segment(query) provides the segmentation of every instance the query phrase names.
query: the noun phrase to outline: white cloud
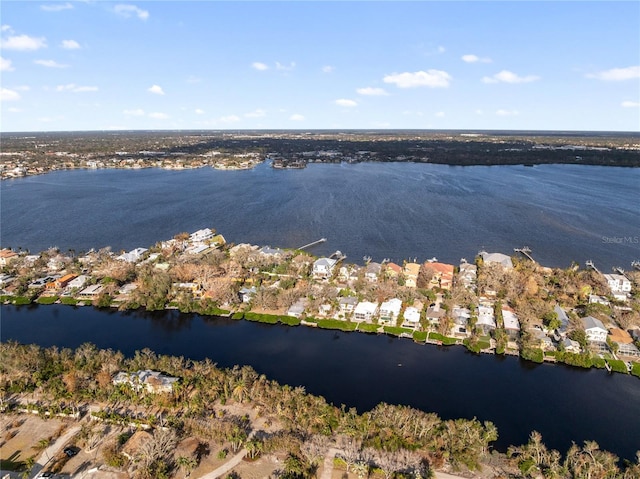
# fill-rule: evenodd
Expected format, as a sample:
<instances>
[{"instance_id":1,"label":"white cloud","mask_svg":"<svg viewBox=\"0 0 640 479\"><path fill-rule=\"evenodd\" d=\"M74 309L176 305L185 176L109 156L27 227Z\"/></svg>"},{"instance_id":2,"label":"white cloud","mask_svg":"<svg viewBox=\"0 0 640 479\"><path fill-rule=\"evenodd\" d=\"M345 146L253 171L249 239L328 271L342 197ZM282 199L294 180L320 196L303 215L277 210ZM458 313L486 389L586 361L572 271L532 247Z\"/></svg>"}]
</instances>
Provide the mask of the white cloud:
<instances>
[{"instance_id":1,"label":"white cloud","mask_svg":"<svg viewBox=\"0 0 640 479\"><path fill-rule=\"evenodd\" d=\"M55 12L72 9L74 8L72 4L68 2L67 3L61 4L57 3L53 4L45 4L40 6L41 10L51 12Z\"/></svg>"},{"instance_id":2,"label":"white cloud","mask_svg":"<svg viewBox=\"0 0 640 479\"><path fill-rule=\"evenodd\" d=\"M440 118L445 117L445 112L441 111L440 112L436 112L435 115L435 116Z\"/></svg>"},{"instance_id":3,"label":"white cloud","mask_svg":"<svg viewBox=\"0 0 640 479\"><path fill-rule=\"evenodd\" d=\"M13 30L10 25L5 24L0 26L0 31L2 32L6 32L13 33Z\"/></svg>"},{"instance_id":4,"label":"white cloud","mask_svg":"<svg viewBox=\"0 0 640 479\"><path fill-rule=\"evenodd\" d=\"M258 118L266 116L266 111L262 109L256 109L256 110L244 114L245 117L250 118Z\"/></svg>"},{"instance_id":5,"label":"white cloud","mask_svg":"<svg viewBox=\"0 0 640 479\"><path fill-rule=\"evenodd\" d=\"M98 87L92 86L79 86L75 84L71 83L66 85L59 85L56 87L56 91L61 92L67 91L75 93L86 92L91 92L98 91Z\"/></svg>"},{"instance_id":6,"label":"white cloud","mask_svg":"<svg viewBox=\"0 0 640 479\"><path fill-rule=\"evenodd\" d=\"M356 89L356 92L361 95L372 96L386 96L389 94L383 88L367 87L363 87L365 88L360 88Z\"/></svg>"},{"instance_id":7,"label":"white cloud","mask_svg":"<svg viewBox=\"0 0 640 479\"><path fill-rule=\"evenodd\" d=\"M623 101L621 104L622 107L627 108L636 108L640 107L640 102L628 101Z\"/></svg>"},{"instance_id":8,"label":"white cloud","mask_svg":"<svg viewBox=\"0 0 640 479\"><path fill-rule=\"evenodd\" d=\"M205 111L199 108L196 108L194 112L199 115L201 115L205 113Z\"/></svg>"},{"instance_id":9,"label":"white cloud","mask_svg":"<svg viewBox=\"0 0 640 479\"><path fill-rule=\"evenodd\" d=\"M400 88L429 87L430 88L444 88L448 87L452 78L447 72L439 70L431 69L427 71L396 73L386 76L382 79L386 83L391 83Z\"/></svg>"},{"instance_id":10,"label":"white cloud","mask_svg":"<svg viewBox=\"0 0 640 479\"><path fill-rule=\"evenodd\" d=\"M12 66L12 62L11 60L0 57L0 71L5 71L10 72L8 71L13 71L16 69Z\"/></svg>"},{"instance_id":11,"label":"white cloud","mask_svg":"<svg viewBox=\"0 0 640 479\"><path fill-rule=\"evenodd\" d=\"M295 62L291 62L289 66L281 64L280 62L276 62L276 69L278 70L287 71L291 71L295 68L296 64Z\"/></svg>"},{"instance_id":12,"label":"white cloud","mask_svg":"<svg viewBox=\"0 0 640 479\"><path fill-rule=\"evenodd\" d=\"M461 58L464 62L471 63L490 63L493 61L489 58L485 57L479 57L473 54L466 54L461 57Z\"/></svg>"},{"instance_id":13,"label":"white cloud","mask_svg":"<svg viewBox=\"0 0 640 479\"><path fill-rule=\"evenodd\" d=\"M159 95L165 95L165 93L162 88L158 85L153 84L147 91Z\"/></svg>"},{"instance_id":14,"label":"white cloud","mask_svg":"<svg viewBox=\"0 0 640 479\"><path fill-rule=\"evenodd\" d=\"M334 103L339 106L346 107L355 107L357 106L357 102L353 100L347 99L336 99Z\"/></svg>"},{"instance_id":15,"label":"white cloud","mask_svg":"<svg viewBox=\"0 0 640 479\"><path fill-rule=\"evenodd\" d=\"M71 50L76 49L80 49L81 47L79 43L77 41L73 40L63 40L61 43L62 48Z\"/></svg>"},{"instance_id":16,"label":"white cloud","mask_svg":"<svg viewBox=\"0 0 640 479\"><path fill-rule=\"evenodd\" d=\"M251 66L255 69L259 71L264 71L269 69L269 68L266 64L259 62L253 62Z\"/></svg>"},{"instance_id":17,"label":"white cloud","mask_svg":"<svg viewBox=\"0 0 640 479\"><path fill-rule=\"evenodd\" d=\"M437 48L437 52L441 54L445 52L446 50L447 49L443 46L438 46Z\"/></svg>"},{"instance_id":18,"label":"white cloud","mask_svg":"<svg viewBox=\"0 0 640 479\"><path fill-rule=\"evenodd\" d=\"M305 119L305 117L303 115L299 114L294 114L289 117L289 120L296 121L304 121Z\"/></svg>"},{"instance_id":19,"label":"white cloud","mask_svg":"<svg viewBox=\"0 0 640 479\"><path fill-rule=\"evenodd\" d=\"M169 118L169 115L165 114L167 113L157 112L152 112L148 114L148 117L153 119L164 120Z\"/></svg>"},{"instance_id":20,"label":"white cloud","mask_svg":"<svg viewBox=\"0 0 640 479\"><path fill-rule=\"evenodd\" d=\"M124 114L128 116L144 116L145 113L143 109L134 109L130 110L124 110L123 113Z\"/></svg>"},{"instance_id":21,"label":"white cloud","mask_svg":"<svg viewBox=\"0 0 640 479\"><path fill-rule=\"evenodd\" d=\"M6 50L15 50L22 51L37 50L41 48L46 48L46 39L43 37L33 37L26 35L13 35L1 40L1 47Z\"/></svg>"},{"instance_id":22,"label":"white cloud","mask_svg":"<svg viewBox=\"0 0 640 479\"><path fill-rule=\"evenodd\" d=\"M519 115L519 112L516 110L512 110L498 109L495 114L499 116L515 116Z\"/></svg>"},{"instance_id":23,"label":"white cloud","mask_svg":"<svg viewBox=\"0 0 640 479\"><path fill-rule=\"evenodd\" d=\"M514 84L523 83L527 83L539 80L541 77L534 75L529 75L522 77L514 73L507 70L503 70L496 74L491 77L486 76L481 79L485 83L501 83L499 82Z\"/></svg>"},{"instance_id":24,"label":"white cloud","mask_svg":"<svg viewBox=\"0 0 640 479\"><path fill-rule=\"evenodd\" d=\"M8 107L8 111L14 113L18 113L23 111L19 108L14 107L10 107L9 109Z\"/></svg>"},{"instance_id":25,"label":"white cloud","mask_svg":"<svg viewBox=\"0 0 640 479\"><path fill-rule=\"evenodd\" d=\"M482 109L476 109L475 112L478 115L483 115L484 113Z\"/></svg>"},{"instance_id":26,"label":"white cloud","mask_svg":"<svg viewBox=\"0 0 640 479\"><path fill-rule=\"evenodd\" d=\"M15 101L20 100L21 97L19 93L13 90L12 90L5 88L1 88L0 91L0 101Z\"/></svg>"},{"instance_id":27,"label":"white cloud","mask_svg":"<svg viewBox=\"0 0 640 479\"><path fill-rule=\"evenodd\" d=\"M218 121L222 122L223 123L233 123L237 122L241 120L237 115L227 115L229 116L224 116L219 118Z\"/></svg>"},{"instance_id":28,"label":"white cloud","mask_svg":"<svg viewBox=\"0 0 640 479\"><path fill-rule=\"evenodd\" d=\"M23 91L29 91L30 89L30 87L26 85L22 85L14 88L16 89L14 90Z\"/></svg>"},{"instance_id":29,"label":"white cloud","mask_svg":"<svg viewBox=\"0 0 640 479\"><path fill-rule=\"evenodd\" d=\"M52 60L34 60L34 63L43 66L50 68L66 68L69 66L68 65L57 63L56 61Z\"/></svg>"},{"instance_id":30,"label":"white cloud","mask_svg":"<svg viewBox=\"0 0 640 479\"><path fill-rule=\"evenodd\" d=\"M135 15L141 20L146 21L149 17L149 12L133 5L125 4L119 4L114 7L114 12L119 15L125 18L129 18Z\"/></svg>"},{"instance_id":31,"label":"white cloud","mask_svg":"<svg viewBox=\"0 0 640 479\"><path fill-rule=\"evenodd\" d=\"M587 78L592 78L600 80L609 81L621 81L640 78L640 65L636 66L631 66L624 68L615 68L590 74L586 74Z\"/></svg>"},{"instance_id":32,"label":"white cloud","mask_svg":"<svg viewBox=\"0 0 640 479\"><path fill-rule=\"evenodd\" d=\"M325 73L332 73L335 69L335 67L328 65L322 67L322 71Z\"/></svg>"}]
</instances>

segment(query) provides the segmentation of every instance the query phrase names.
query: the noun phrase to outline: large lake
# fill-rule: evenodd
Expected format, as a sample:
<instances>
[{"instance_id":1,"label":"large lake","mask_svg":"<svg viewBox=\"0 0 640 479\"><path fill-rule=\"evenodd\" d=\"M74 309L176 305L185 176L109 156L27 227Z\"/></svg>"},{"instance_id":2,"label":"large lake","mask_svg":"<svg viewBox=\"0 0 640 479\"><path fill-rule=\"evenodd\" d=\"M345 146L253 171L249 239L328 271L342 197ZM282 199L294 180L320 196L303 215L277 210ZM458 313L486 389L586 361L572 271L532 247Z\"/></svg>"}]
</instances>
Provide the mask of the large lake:
<instances>
[{"instance_id":1,"label":"large lake","mask_svg":"<svg viewBox=\"0 0 640 479\"><path fill-rule=\"evenodd\" d=\"M295 248L325 236L329 241L310 250L318 255L340 250L358 264L366 254L376 260L438 257L441 261L456 263L462 256L471 259L481 249L511 253L514 247L530 246L537 261L550 266L563 266L592 259L603 271L640 259L640 169L556 165L538 166L451 167L425 164L367 163L352 165L311 165L305 170L277 171L264 164L251 171L217 171L209 168L182 171L148 170L67 171L1 182L1 244L36 252L53 245L78 252L110 245L117 250L150 245L181 232L215 226L229 241ZM301 385L331 401L367 409L381 401L407 404L448 417L474 417L495 422L500 429L499 447L525 442L531 429L539 429L550 446L565 451L572 441L594 440L622 457L631 458L640 447L640 381L636 378L558 366L534 365L513 358L477 357L460 348L438 349L387 337L204 319L196 316L129 314L56 306L18 309L4 306L1 310L1 339L73 347L87 341L129 353L142 348L199 359L208 357L222 365L247 364L283 383Z\"/></svg>"},{"instance_id":2,"label":"large lake","mask_svg":"<svg viewBox=\"0 0 640 479\"><path fill-rule=\"evenodd\" d=\"M509 444L523 444L532 429L540 430L547 445L565 452L573 441L595 440L604 448L630 460L640 448L640 379L630 376L608 373L602 370L582 370L560 365L536 365L513 357L479 356L469 353L462 347L440 347L415 344L411 340L359 333L346 333L303 327L291 327L179 314L175 311L152 313L133 312L127 313L55 305L23 307L1 306L1 329L3 342L10 339L47 346L76 347L88 340L102 348L118 349L131 356L135 350L147 347L161 354L180 355L196 359L208 357L223 367L247 363L260 372L284 384L304 385L308 392L322 395L333 403L356 407L361 413L382 401L395 404L406 404L428 411L433 411L445 418L472 417L492 421L498 426L500 437L495 447L503 451Z\"/></svg>"},{"instance_id":3,"label":"large lake","mask_svg":"<svg viewBox=\"0 0 640 479\"><path fill-rule=\"evenodd\" d=\"M179 233L214 226L230 241L296 248L325 236L329 241L310 250L318 255L340 250L353 262L360 263L365 255L379 261L387 257L397 262L416 257L423 260L434 256L441 261L457 263L462 256L470 260L482 249L512 254L515 247L529 246L540 264L565 267L575 260L582 264L591 258L603 271L618 265L628 270L631 261L640 260L640 169L568 165L467 167L408 163L312 164L307 169L290 171L272 170L266 163L251 171L219 171L209 168L181 171L156 170L96 170L66 171L1 182L1 245L39 251L51 246L79 251L108 246L118 250L150 245Z\"/></svg>"}]
</instances>

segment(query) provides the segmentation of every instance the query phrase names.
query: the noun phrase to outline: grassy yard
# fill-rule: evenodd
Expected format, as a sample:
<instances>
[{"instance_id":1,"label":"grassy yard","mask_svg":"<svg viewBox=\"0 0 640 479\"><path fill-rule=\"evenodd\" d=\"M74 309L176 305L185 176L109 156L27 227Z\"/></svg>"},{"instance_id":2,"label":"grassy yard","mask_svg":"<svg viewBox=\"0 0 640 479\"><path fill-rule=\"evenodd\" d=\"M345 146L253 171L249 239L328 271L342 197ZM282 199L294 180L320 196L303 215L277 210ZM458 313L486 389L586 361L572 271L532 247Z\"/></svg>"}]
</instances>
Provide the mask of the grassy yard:
<instances>
[{"instance_id":1,"label":"grassy yard","mask_svg":"<svg viewBox=\"0 0 640 479\"><path fill-rule=\"evenodd\" d=\"M358 331L373 333L377 332L381 325L365 323L360 323L358 327Z\"/></svg>"},{"instance_id":2,"label":"grassy yard","mask_svg":"<svg viewBox=\"0 0 640 479\"><path fill-rule=\"evenodd\" d=\"M327 329L335 329L345 331L354 331L356 327L356 323L350 323L345 321L330 319L321 319L317 321L318 328Z\"/></svg>"},{"instance_id":3,"label":"grassy yard","mask_svg":"<svg viewBox=\"0 0 640 479\"><path fill-rule=\"evenodd\" d=\"M38 304L49 305L54 304L59 298L56 296L47 296L43 297L39 297L36 301Z\"/></svg>"}]
</instances>

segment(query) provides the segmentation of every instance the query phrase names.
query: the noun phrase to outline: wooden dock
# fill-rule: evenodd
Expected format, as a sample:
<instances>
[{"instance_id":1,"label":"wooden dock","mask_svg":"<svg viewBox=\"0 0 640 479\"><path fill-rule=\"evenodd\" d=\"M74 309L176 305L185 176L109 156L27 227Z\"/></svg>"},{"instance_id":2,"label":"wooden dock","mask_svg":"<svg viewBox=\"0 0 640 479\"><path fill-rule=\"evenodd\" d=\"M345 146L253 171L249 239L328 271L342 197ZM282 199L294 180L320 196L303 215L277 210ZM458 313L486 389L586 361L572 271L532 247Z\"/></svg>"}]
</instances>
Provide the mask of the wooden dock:
<instances>
[{"instance_id":1,"label":"wooden dock","mask_svg":"<svg viewBox=\"0 0 640 479\"><path fill-rule=\"evenodd\" d=\"M296 249L301 250L308 248L318 244L326 242L327 240L326 238L322 238L318 240L310 243L309 243L298 248Z\"/></svg>"}]
</instances>

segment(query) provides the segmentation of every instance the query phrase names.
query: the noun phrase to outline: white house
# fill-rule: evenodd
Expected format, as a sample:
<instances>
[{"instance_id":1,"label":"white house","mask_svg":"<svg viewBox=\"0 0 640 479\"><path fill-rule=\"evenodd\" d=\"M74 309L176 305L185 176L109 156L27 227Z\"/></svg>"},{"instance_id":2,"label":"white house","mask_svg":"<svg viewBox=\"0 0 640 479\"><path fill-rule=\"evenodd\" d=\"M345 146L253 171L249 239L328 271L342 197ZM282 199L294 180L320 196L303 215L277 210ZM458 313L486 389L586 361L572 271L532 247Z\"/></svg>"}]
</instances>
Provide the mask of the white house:
<instances>
[{"instance_id":1,"label":"white house","mask_svg":"<svg viewBox=\"0 0 640 479\"><path fill-rule=\"evenodd\" d=\"M486 306L478 306L478 320L476 326L481 329L485 334L489 334L490 331L496 329L496 324L494 315L493 308Z\"/></svg>"},{"instance_id":2,"label":"white house","mask_svg":"<svg viewBox=\"0 0 640 479\"><path fill-rule=\"evenodd\" d=\"M569 323L569 319L567 313L558 305L554 306L554 311L557 317L561 324L557 331L562 335L566 334Z\"/></svg>"},{"instance_id":3,"label":"white house","mask_svg":"<svg viewBox=\"0 0 640 479\"><path fill-rule=\"evenodd\" d=\"M627 294L631 292L631 282L624 276L620 274L603 274L604 277L613 295L617 300L621 300L623 301L627 298Z\"/></svg>"},{"instance_id":4,"label":"white house","mask_svg":"<svg viewBox=\"0 0 640 479\"><path fill-rule=\"evenodd\" d=\"M513 269L513 264L510 256L500 253L487 253L486 251L482 251L479 253L482 258L485 264L500 264L503 268L508 269Z\"/></svg>"},{"instance_id":5,"label":"white house","mask_svg":"<svg viewBox=\"0 0 640 479\"><path fill-rule=\"evenodd\" d=\"M576 341L569 339L570 338L566 338L560 343L563 345L564 349L566 352L575 353L580 353L581 351L580 344Z\"/></svg>"},{"instance_id":6,"label":"white house","mask_svg":"<svg viewBox=\"0 0 640 479\"><path fill-rule=\"evenodd\" d=\"M362 321L370 322L376 314L378 309L378 304L370 302L365 301L358 303L354 311L353 320L359 322L364 322Z\"/></svg>"},{"instance_id":7,"label":"white house","mask_svg":"<svg viewBox=\"0 0 640 479\"><path fill-rule=\"evenodd\" d=\"M394 325L400 313L402 305L402 300L395 298L389 300L384 302L380 305L379 314L379 319L381 323L389 323Z\"/></svg>"},{"instance_id":8,"label":"white house","mask_svg":"<svg viewBox=\"0 0 640 479\"><path fill-rule=\"evenodd\" d=\"M128 262L134 263L140 260L142 256L147 250L146 248L137 248L127 253L125 253L117 257L116 259Z\"/></svg>"},{"instance_id":9,"label":"white house","mask_svg":"<svg viewBox=\"0 0 640 479\"><path fill-rule=\"evenodd\" d=\"M210 239L214 237L214 233L210 228L205 228L191 233L189 239L192 243L203 242Z\"/></svg>"},{"instance_id":10,"label":"white house","mask_svg":"<svg viewBox=\"0 0 640 479\"><path fill-rule=\"evenodd\" d=\"M307 298L299 298L294 304L290 306L286 315L298 318L303 314L308 303Z\"/></svg>"},{"instance_id":11,"label":"white house","mask_svg":"<svg viewBox=\"0 0 640 479\"><path fill-rule=\"evenodd\" d=\"M381 264L375 262L371 262L366 266L365 279L370 282L378 282L378 276L380 273L382 268Z\"/></svg>"},{"instance_id":12,"label":"white house","mask_svg":"<svg viewBox=\"0 0 640 479\"><path fill-rule=\"evenodd\" d=\"M67 283L67 290L70 291L74 290L74 289L78 290L81 288L83 288L86 283L89 279L89 277L85 275L81 275L72 280Z\"/></svg>"},{"instance_id":13,"label":"white house","mask_svg":"<svg viewBox=\"0 0 640 479\"><path fill-rule=\"evenodd\" d=\"M339 304L339 314L345 316L351 314L355 309L358 303L358 299L355 297L341 297L338 302Z\"/></svg>"},{"instance_id":14,"label":"white house","mask_svg":"<svg viewBox=\"0 0 640 479\"><path fill-rule=\"evenodd\" d=\"M413 328L417 328L420 323L420 316L421 314L419 309L413 306L410 306L405 309L404 314L404 319L403 326Z\"/></svg>"},{"instance_id":15,"label":"white house","mask_svg":"<svg viewBox=\"0 0 640 479\"><path fill-rule=\"evenodd\" d=\"M314 277L319 278L325 279L331 276L334 268L338 260L324 257L319 259L314 262L312 272Z\"/></svg>"},{"instance_id":16,"label":"white house","mask_svg":"<svg viewBox=\"0 0 640 479\"><path fill-rule=\"evenodd\" d=\"M607 337L608 332L601 321L591 316L586 316L588 317L582 318L583 325L586 335L586 339L591 342L605 342Z\"/></svg>"},{"instance_id":17,"label":"white house","mask_svg":"<svg viewBox=\"0 0 640 479\"><path fill-rule=\"evenodd\" d=\"M504 328L508 335L512 338L517 338L520 330L520 326L519 321L516 315L512 310L503 308L502 313L503 318Z\"/></svg>"},{"instance_id":18,"label":"white house","mask_svg":"<svg viewBox=\"0 0 640 479\"><path fill-rule=\"evenodd\" d=\"M474 291L477 278L477 267L475 264L469 263L465 260L460 263L459 268L459 272L458 277L460 281L466 289Z\"/></svg>"},{"instance_id":19,"label":"white house","mask_svg":"<svg viewBox=\"0 0 640 479\"><path fill-rule=\"evenodd\" d=\"M132 373L120 372L114 377L112 381L114 385L123 384L129 384L134 390L138 391L144 388L149 392L158 393L163 393L172 392L173 384L178 381L178 378L167 376L159 372L150 370L143 370Z\"/></svg>"}]
</instances>

